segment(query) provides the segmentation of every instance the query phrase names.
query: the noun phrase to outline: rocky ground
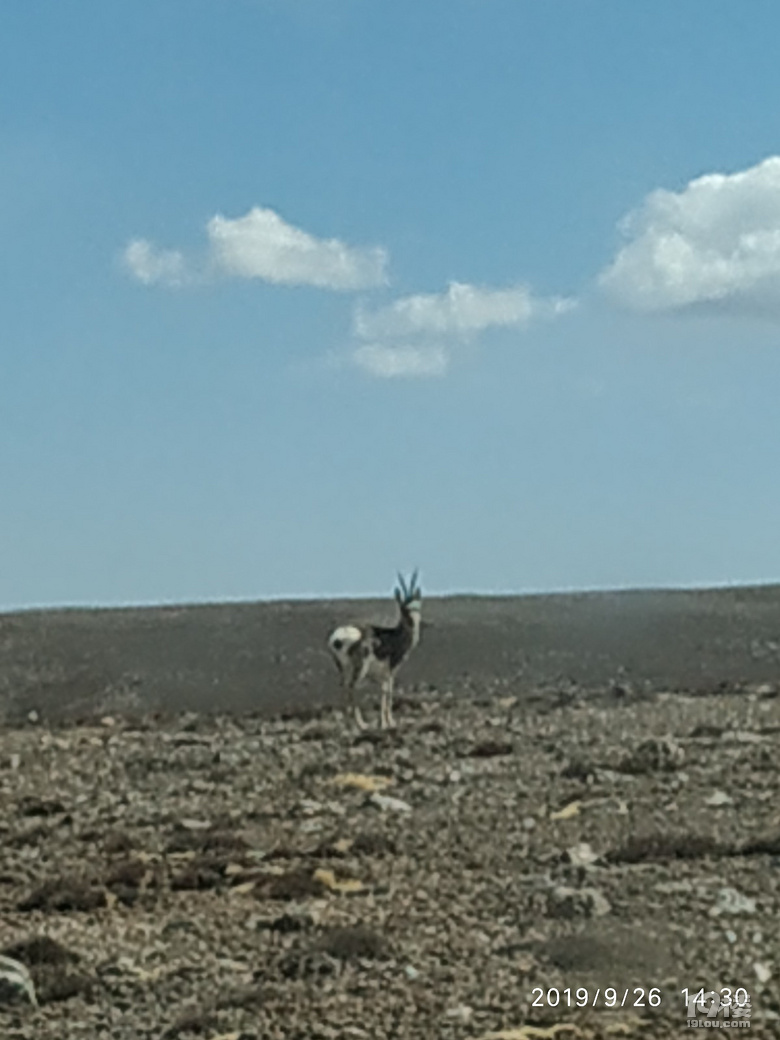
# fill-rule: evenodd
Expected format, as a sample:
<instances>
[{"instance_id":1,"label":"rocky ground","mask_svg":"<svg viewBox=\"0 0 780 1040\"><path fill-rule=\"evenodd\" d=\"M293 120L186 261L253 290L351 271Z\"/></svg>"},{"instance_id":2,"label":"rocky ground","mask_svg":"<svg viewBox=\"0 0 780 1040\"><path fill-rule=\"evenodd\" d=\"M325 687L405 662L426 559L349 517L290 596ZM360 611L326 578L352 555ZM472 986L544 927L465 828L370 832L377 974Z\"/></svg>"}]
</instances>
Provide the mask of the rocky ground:
<instances>
[{"instance_id":1,"label":"rocky ground","mask_svg":"<svg viewBox=\"0 0 780 1040\"><path fill-rule=\"evenodd\" d=\"M32 716L0 733L0 953L29 968L39 1006L21 996L8 963L0 1023L3 1040L174 1038L367 1038L666 1038L687 1029L682 990L742 988L750 995L752 1037L780 1036L780 821L777 768L780 745L780 699L772 684L730 684L681 693L643 686L553 684L528 690L509 680L459 695L421 685L399 700L397 732L359 734L333 709L309 710L287 718L195 714L111 716L57 726Z\"/></svg>"}]
</instances>

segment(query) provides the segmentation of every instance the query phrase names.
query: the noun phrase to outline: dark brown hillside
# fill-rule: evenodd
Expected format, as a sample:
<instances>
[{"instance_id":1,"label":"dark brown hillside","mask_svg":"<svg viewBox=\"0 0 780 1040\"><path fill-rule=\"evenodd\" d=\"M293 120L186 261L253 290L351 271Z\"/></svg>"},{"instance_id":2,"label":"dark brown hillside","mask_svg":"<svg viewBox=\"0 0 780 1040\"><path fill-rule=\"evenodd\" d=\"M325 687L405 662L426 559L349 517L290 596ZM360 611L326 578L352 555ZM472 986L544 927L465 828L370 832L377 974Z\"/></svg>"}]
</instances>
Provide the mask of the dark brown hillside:
<instances>
[{"instance_id":1,"label":"dark brown hillside","mask_svg":"<svg viewBox=\"0 0 780 1040\"><path fill-rule=\"evenodd\" d=\"M392 618L393 604L389 601L293 601L115 609L34 611L0 615L0 711L17 717L34 708L51 718L116 710L213 710L269 712L334 701L338 681L323 645L330 628L343 620ZM780 587L695 591L638 591L519 597L461 596L426 600L424 642L402 673L402 684L426 683L456 691L484 682L520 681L528 687L570 680L579 684L600 685L616 678L686 689L724 681L772 681L780 668Z\"/></svg>"}]
</instances>

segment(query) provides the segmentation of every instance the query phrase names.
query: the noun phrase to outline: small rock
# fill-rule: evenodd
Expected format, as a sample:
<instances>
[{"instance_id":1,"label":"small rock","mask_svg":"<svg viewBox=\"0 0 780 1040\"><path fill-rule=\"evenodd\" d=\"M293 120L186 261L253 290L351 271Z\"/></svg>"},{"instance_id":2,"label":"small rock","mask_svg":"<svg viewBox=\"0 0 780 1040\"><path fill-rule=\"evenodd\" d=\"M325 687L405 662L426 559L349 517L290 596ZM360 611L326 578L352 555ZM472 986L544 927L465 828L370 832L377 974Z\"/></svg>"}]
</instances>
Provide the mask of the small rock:
<instances>
[{"instance_id":1,"label":"small rock","mask_svg":"<svg viewBox=\"0 0 780 1040\"><path fill-rule=\"evenodd\" d=\"M762 734L757 733L753 731L738 730L731 733L731 739L739 743L748 744L757 744L763 742L765 738Z\"/></svg>"},{"instance_id":2,"label":"small rock","mask_svg":"<svg viewBox=\"0 0 780 1040\"><path fill-rule=\"evenodd\" d=\"M768 983L771 979L773 974L771 966L765 962L756 962L752 965L758 982L762 985Z\"/></svg>"},{"instance_id":3,"label":"small rock","mask_svg":"<svg viewBox=\"0 0 780 1040\"><path fill-rule=\"evenodd\" d=\"M668 772L676 770L683 764L685 755L683 748L670 738L662 738L652 737L643 741L628 755L624 758L620 766L620 772L638 775L653 772Z\"/></svg>"},{"instance_id":4,"label":"small rock","mask_svg":"<svg viewBox=\"0 0 780 1040\"><path fill-rule=\"evenodd\" d=\"M305 834L320 832L324 826L323 820L316 818L309 818L302 821L299 826L299 831Z\"/></svg>"},{"instance_id":5,"label":"small rock","mask_svg":"<svg viewBox=\"0 0 780 1040\"><path fill-rule=\"evenodd\" d=\"M717 902L711 907L709 912L710 916L718 916L722 914L754 914L756 910L756 901L744 895L732 887L723 887L717 891Z\"/></svg>"},{"instance_id":6,"label":"small rock","mask_svg":"<svg viewBox=\"0 0 780 1040\"><path fill-rule=\"evenodd\" d=\"M737 936L735 932L730 929L724 930L724 936L729 943L733 945L737 940Z\"/></svg>"},{"instance_id":7,"label":"small rock","mask_svg":"<svg viewBox=\"0 0 780 1040\"><path fill-rule=\"evenodd\" d=\"M360 879L354 878L337 878L333 870L324 868L320 868L314 872L314 880L319 882L332 891L338 892L344 894L353 894L363 892L365 887Z\"/></svg>"},{"instance_id":8,"label":"small rock","mask_svg":"<svg viewBox=\"0 0 780 1040\"><path fill-rule=\"evenodd\" d=\"M409 980L414 981L421 977L421 972L417 969L410 965L404 966L404 973Z\"/></svg>"},{"instance_id":9,"label":"small rock","mask_svg":"<svg viewBox=\"0 0 780 1040\"><path fill-rule=\"evenodd\" d=\"M21 962L6 956L0 956L0 1005L14 1003L26 999L32 1006L37 1006L38 1002L33 982L28 970Z\"/></svg>"},{"instance_id":10,"label":"small rock","mask_svg":"<svg viewBox=\"0 0 780 1040\"><path fill-rule=\"evenodd\" d=\"M655 891L665 894L689 893L695 891L695 886L693 882L686 879L672 881L655 883Z\"/></svg>"},{"instance_id":11,"label":"small rock","mask_svg":"<svg viewBox=\"0 0 780 1040\"><path fill-rule=\"evenodd\" d=\"M383 790L394 782L392 777L381 775L370 775L354 773L340 773L330 779L327 783L337 786L362 790L370 793Z\"/></svg>"},{"instance_id":12,"label":"small rock","mask_svg":"<svg viewBox=\"0 0 780 1040\"><path fill-rule=\"evenodd\" d=\"M33 709L27 713L27 720L32 724L37 724L40 720L40 716L37 710Z\"/></svg>"},{"instance_id":13,"label":"small rock","mask_svg":"<svg viewBox=\"0 0 780 1040\"><path fill-rule=\"evenodd\" d=\"M445 1011L445 1017L450 1020L466 1024L473 1018L473 1008L467 1005L460 1005L455 1007L450 1008Z\"/></svg>"},{"instance_id":14,"label":"small rock","mask_svg":"<svg viewBox=\"0 0 780 1040\"><path fill-rule=\"evenodd\" d=\"M550 893L548 897L548 915L552 917L568 919L579 917L591 918L604 916L610 913L611 907L607 899L599 890L592 888L577 889L564 886L556 886Z\"/></svg>"},{"instance_id":15,"label":"small rock","mask_svg":"<svg viewBox=\"0 0 780 1040\"><path fill-rule=\"evenodd\" d=\"M578 815L580 811L582 803L579 799L566 805L559 810L550 813L550 820L566 820Z\"/></svg>"},{"instance_id":16,"label":"small rock","mask_svg":"<svg viewBox=\"0 0 780 1040\"><path fill-rule=\"evenodd\" d=\"M302 799L300 803L301 812L306 816L312 816L323 813L325 811L325 807L321 802L311 799Z\"/></svg>"},{"instance_id":17,"label":"small rock","mask_svg":"<svg viewBox=\"0 0 780 1040\"><path fill-rule=\"evenodd\" d=\"M732 805L734 804L733 799L725 792L721 790L715 790L705 801L705 805L713 807Z\"/></svg>"},{"instance_id":18,"label":"small rock","mask_svg":"<svg viewBox=\"0 0 780 1040\"><path fill-rule=\"evenodd\" d=\"M181 828L192 831L208 830L212 825L211 821L187 818L179 821Z\"/></svg>"},{"instance_id":19,"label":"small rock","mask_svg":"<svg viewBox=\"0 0 780 1040\"><path fill-rule=\"evenodd\" d=\"M591 867L598 861L599 857L588 843L584 842L580 842L567 849L564 853L564 859L569 863L575 866L587 868Z\"/></svg>"},{"instance_id":20,"label":"small rock","mask_svg":"<svg viewBox=\"0 0 780 1040\"><path fill-rule=\"evenodd\" d=\"M373 793L370 797L369 801L384 811L390 811L407 813L412 811L412 807L406 802L398 798L377 793Z\"/></svg>"}]
</instances>

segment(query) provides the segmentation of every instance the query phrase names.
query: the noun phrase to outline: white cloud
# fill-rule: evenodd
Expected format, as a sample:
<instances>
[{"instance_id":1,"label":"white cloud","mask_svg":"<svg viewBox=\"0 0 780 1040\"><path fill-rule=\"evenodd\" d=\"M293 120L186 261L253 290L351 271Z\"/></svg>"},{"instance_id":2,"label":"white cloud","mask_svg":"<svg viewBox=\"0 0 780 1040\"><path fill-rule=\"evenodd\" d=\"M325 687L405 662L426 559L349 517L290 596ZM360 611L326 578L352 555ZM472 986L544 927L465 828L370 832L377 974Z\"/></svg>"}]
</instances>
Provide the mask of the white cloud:
<instances>
[{"instance_id":1,"label":"white cloud","mask_svg":"<svg viewBox=\"0 0 780 1040\"><path fill-rule=\"evenodd\" d=\"M354 313L353 332L359 343L352 355L353 362L374 376L381 377L443 375L448 369L454 352L460 344L471 341L492 328L525 328L533 319L554 316L572 308L574 300L535 297L527 286L499 289L452 282L444 292L437 294L419 294L401 298L386 306L370 309L359 305Z\"/></svg>"},{"instance_id":2,"label":"white cloud","mask_svg":"<svg viewBox=\"0 0 780 1040\"><path fill-rule=\"evenodd\" d=\"M717 304L764 311L769 308L780 313L780 157L774 156L744 171L729 175L711 174L692 180L680 193L660 189L651 193L639 209L624 220L620 227L627 241L612 263L600 276L600 285L619 303L644 311L681 309L693 305Z\"/></svg>"},{"instance_id":3,"label":"white cloud","mask_svg":"<svg viewBox=\"0 0 780 1040\"><path fill-rule=\"evenodd\" d=\"M386 284L387 253L381 248L357 248L348 246L337 239L319 239L287 223L271 209L254 207L246 216L232 220L217 215L208 222L208 235L216 262L225 273L247 278L257 278L274 283L292 285L309 285L336 290L360 290Z\"/></svg>"},{"instance_id":4,"label":"white cloud","mask_svg":"<svg viewBox=\"0 0 780 1040\"><path fill-rule=\"evenodd\" d=\"M357 309L354 322L355 333L361 338L386 337L392 338L425 335L467 338L491 328L504 327L524 327L535 317L560 313L572 306L572 301L536 298L525 285L507 289L491 289L452 281L447 290L439 294L421 294L401 298L388 306L371 311L361 308Z\"/></svg>"},{"instance_id":5,"label":"white cloud","mask_svg":"<svg viewBox=\"0 0 780 1040\"><path fill-rule=\"evenodd\" d=\"M387 284L387 252L382 248L351 247L337 239L319 239L288 223L271 209L256 207L234 220L217 214L206 223L207 247L204 256L191 258L178 250L163 250L143 238L130 241L123 254L124 264L133 276L145 284L181 285L220 277L255 278L274 284L307 285L342 291L364 290ZM352 346L342 360L377 378L429 377L445 375L458 348L495 329L522 329L535 319L554 317L574 307L574 300L536 296L525 284L500 289L452 281L442 293L407 295L381 307L359 306L354 310Z\"/></svg>"},{"instance_id":6,"label":"white cloud","mask_svg":"<svg viewBox=\"0 0 780 1040\"><path fill-rule=\"evenodd\" d=\"M182 285L188 278L182 253L174 250L160 250L144 239L135 239L128 244L123 254L123 262L133 276L146 285L157 283L173 286Z\"/></svg>"},{"instance_id":7,"label":"white cloud","mask_svg":"<svg viewBox=\"0 0 780 1040\"><path fill-rule=\"evenodd\" d=\"M319 239L286 222L271 209L255 207L244 216L233 220L217 214L207 223L208 255L201 267L213 274L245 278L255 278L275 284L312 286L340 291L360 290L386 284L387 253L382 249L351 247L337 239ZM180 284L187 279L192 264L181 252L161 250L145 240L139 239L128 244L124 254L125 263L133 275L146 284L158 283L171 285Z\"/></svg>"},{"instance_id":8,"label":"white cloud","mask_svg":"<svg viewBox=\"0 0 780 1040\"><path fill-rule=\"evenodd\" d=\"M371 375L379 378L422 377L440 376L446 373L449 363L449 357L444 347L436 345L420 346L405 345L389 346L377 342L358 346L352 354L352 362Z\"/></svg>"}]
</instances>

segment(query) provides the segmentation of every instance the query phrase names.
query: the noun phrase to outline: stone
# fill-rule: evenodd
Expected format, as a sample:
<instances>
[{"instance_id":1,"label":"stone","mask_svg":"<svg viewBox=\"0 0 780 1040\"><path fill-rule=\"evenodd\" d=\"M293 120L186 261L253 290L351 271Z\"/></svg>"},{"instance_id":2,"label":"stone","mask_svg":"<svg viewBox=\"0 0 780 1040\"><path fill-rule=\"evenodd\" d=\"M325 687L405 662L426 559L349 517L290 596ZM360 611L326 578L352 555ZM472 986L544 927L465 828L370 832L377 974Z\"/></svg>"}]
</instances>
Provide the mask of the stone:
<instances>
[{"instance_id":1,"label":"stone","mask_svg":"<svg viewBox=\"0 0 780 1040\"><path fill-rule=\"evenodd\" d=\"M768 963L762 962L755 962L753 965L754 972L759 983L763 985L769 982L774 974L771 967Z\"/></svg>"},{"instance_id":2,"label":"stone","mask_svg":"<svg viewBox=\"0 0 780 1040\"><path fill-rule=\"evenodd\" d=\"M709 909L710 916L718 916L722 914L733 915L751 915L756 913L756 901L733 888L727 886L719 889L716 895L716 903Z\"/></svg>"},{"instance_id":3,"label":"stone","mask_svg":"<svg viewBox=\"0 0 780 1040\"><path fill-rule=\"evenodd\" d=\"M734 804L732 798L725 792L721 790L715 790L707 799L706 797L704 804L711 807L716 807L730 805Z\"/></svg>"},{"instance_id":4,"label":"stone","mask_svg":"<svg viewBox=\"0 0 780 1040\"><path fill-rule=\"evenodd\" d=\"M570 919L578 917L592 918L605 916L611 912L611 904L600 891L594 888L574 888L566 886L555 886L548 895L548 916L557 918Z\"/></svg>"},{"instance_id":5,"label":"stone","mask_svg":"<svg viewBox=\"0 0 780 1040\"><path fill-rule=\"evenodd\" d=\"M26 1001L36 1007L38 1002L33 981L27 968L20 962L12 958L0 955L0 1005Z\"/></svg>"}]
</instances>

